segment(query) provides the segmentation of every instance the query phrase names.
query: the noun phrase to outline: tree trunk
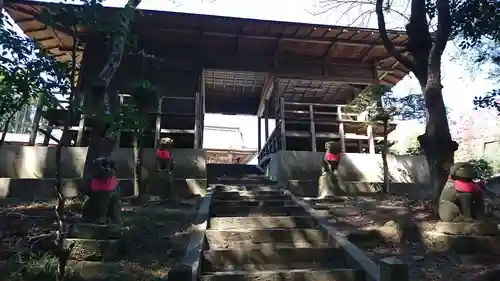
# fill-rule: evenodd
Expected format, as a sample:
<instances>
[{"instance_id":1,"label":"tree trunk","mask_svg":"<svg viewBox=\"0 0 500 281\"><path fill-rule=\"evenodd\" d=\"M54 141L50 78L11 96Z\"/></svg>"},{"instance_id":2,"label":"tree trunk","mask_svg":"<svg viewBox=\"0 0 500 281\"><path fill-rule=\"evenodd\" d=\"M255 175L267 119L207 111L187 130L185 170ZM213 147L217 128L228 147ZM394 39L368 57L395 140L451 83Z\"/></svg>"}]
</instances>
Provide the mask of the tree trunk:
<instances>
[{"instance_id":1,"label":"tree trunk","mask_svg":"<svg viewBox=\"0 0 500 281\"><path fill-rule=\"evenodd\" d=\"M451 33L453 20L451 16L450 0L437 0L436 5L438 25L434 41L430 35L425 4L424 0L411 0L411 14L409 22L406 27L408 36L407 48L412 57L405 56L395 48L388 36L385 24L383 9L383 0L376 0L376 7L377 20L381 38L387 51L392 55L403 65L415 74L421 86L427 111L426 132L418 138L422 149L429 165L430 184L435 192L435 198L437 202L449 172L449 168L453 163L454 153L459 146L451 138L446 112L442 95L441 72L441 58Z\"/></svg>"},{"instance_id":2,"label":"tree trunk","mask_svg":"<svg viewBox=\"0 0 500 281\"><path fill-rule=\"evenodd\" d=\"M4 124L2 134L0 141L0 149L2 148L5 142L6 134L7 136L9 126L16 113L16 111L13 111L8 117Z\"/></svg>"},{"instance_id":3,"label":"tree trunk","mask_svg":"<svg viewBox=\"0 0 500 281\"><path fill-rule=\"evenodd\" d=\"M388 133L389 119L384 117L383 122L383 147L382 152L383 172L383 181L384 183L383 188L383 192L387 194L390 190L389 175L389 171L387 158L388 150L388 140L387 131Z\"/></svg>"},{"instance_id":4,"label":"tree trunk","mask_svg":"<svg viewBox=\"0 0 500 281\"><path fill-rule=\"evenodd\" d=\"M90 94L96 102L102 101L104 105L104 115L111 115L114 110L113 105L117 105L113 101L118 99L117 92L108 92L107 89L114 75L120 66L124 51L126 41L129 30L130 23L135 17L137 7L142 0L128 0L121 15L121 32L113 38L110 54L106 63L95 81ZM101 120L93 129L91 135L85 163L84 174L84 178L87 179L90 177L90 164L95 158L106 156L111 156L116 139L112 136L108 135L109 124L105 124ZM132 9L132 12L127 12L128 9Z\"/></svg>"}]
</instances>

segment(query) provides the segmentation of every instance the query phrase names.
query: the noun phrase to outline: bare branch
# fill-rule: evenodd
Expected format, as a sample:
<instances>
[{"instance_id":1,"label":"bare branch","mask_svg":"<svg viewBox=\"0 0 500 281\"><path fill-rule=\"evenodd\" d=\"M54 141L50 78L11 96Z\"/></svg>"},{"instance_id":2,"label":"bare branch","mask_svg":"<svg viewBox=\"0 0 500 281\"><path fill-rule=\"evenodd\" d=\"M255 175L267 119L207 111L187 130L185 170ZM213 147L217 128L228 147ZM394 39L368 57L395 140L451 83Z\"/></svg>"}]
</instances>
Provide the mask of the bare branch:
<instances>
[{"instance_id":1,"label":"bare branch","mask_svg":"<svg viewBox=\"0 0 500 281\"><path fill-rule=\"evenodd\" d=\"M429 64L430 69L439 69L441 64L441 57L443 53L449 39L452 31L452 27L453 19L452 20L450 5L449 0L438 0L436 4L437 11L438 15L438 27L436 33L436 38L430 53Z\"/></svg>"},{"instance_id":2,"label":"bare branch","mask_svg":"<svg viewBox=\"0 0 500 281\"><path fill-rule=\"evenodd\" d=\"M381 39L385 47L389 54L395 57L400 63L411 71L414 72L416 68L415 62L408 57L403 55L400 51L397 50L392 42L388 36L385 23L385 17L383 11L383 0L377 0L375 9L377 16L378 27Z\"/></svg>"}]
</instances>

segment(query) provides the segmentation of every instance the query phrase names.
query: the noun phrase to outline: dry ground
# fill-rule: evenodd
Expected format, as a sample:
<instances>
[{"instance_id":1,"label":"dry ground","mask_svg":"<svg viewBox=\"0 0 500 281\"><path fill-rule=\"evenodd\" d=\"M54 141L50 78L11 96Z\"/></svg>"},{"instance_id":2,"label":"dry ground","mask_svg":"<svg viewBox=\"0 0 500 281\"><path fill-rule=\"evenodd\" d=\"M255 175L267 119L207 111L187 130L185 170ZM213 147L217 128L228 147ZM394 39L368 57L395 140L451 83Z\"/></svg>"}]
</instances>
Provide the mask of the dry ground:
<instances>
[{"instance_id":1,"label":"dry ground","mask_svg":"<svg viewBox=\"0 0 500 281\"><path fill-rule=\"evenodd\" d=\"M71 265L73 273L71 280L160 280L166 276L172 263L182 256L200 200L195 199L184 203L166 202L159 204L152 203L139 206L124 202L122 214L124 223L123 234L127 247L127 253L119 263L108 263L104 264L89 262L81 262ZM47 254L53 250L53 234L56 228L56 217L54 211L55 202L35 202L25 203L4 201L0 207L0 280L18 281L53 281L57 260ZM75 201L68 201L66 213L68 223L75 223L80 216L81 202Z\"/></svg>"},{"instance_id":2,"label":"dry ground","mask_svg":"<svg viewBox=\"0 0 500 281\"><path fill-rule=\"evenodd\" d=\"M464 256L452 253L434 253L427 250L420 241L418 229L414 227L414 231L408 231L401 241L393 242L365 243L356 243L376 262L385 257L396 256L410 265L410 276L414 278L410 280L447 280L462 281L469 280L487 270L500 264L500 256L483 255L480 257ZM355 229L379 227L390 221L396 222L400 225L410 226L422 222L434 222L438 219L433 215L431 200L410 200L404 197L392 196L378 196L374 197L366 197L350 198L346 201L355 203L353 208L331 208L336 214L336 219L330 222L344 232ZM500 223L499 218L491 217L495 222Z\"/></svg>"}]
</instances>

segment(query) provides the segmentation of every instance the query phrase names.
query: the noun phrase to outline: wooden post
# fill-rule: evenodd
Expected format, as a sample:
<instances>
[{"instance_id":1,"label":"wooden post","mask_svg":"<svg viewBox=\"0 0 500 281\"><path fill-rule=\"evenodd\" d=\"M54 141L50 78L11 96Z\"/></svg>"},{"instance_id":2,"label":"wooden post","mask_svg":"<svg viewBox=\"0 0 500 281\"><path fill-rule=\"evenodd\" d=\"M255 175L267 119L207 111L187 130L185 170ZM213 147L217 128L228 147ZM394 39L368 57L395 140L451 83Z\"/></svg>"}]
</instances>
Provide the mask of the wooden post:
<instances>
[{"instance_id":1,"label":"wooden post","mask_svg":"<svg viewBox=\"0 0 500 281\"><path fill-rule=\"evenodd\" d=\"M262 136L261 129L262 129L261 123L262 119L259 117L257 117L258 126L257 130L258 130L257 134L258 138L258 152L260 152L262 148L262 142L261 138Z\"/></svg>"},{"instance_id":2,"label":"wooden post","mask_svg":"<svg viewBox=\"0 0 500 281\"><path fill-rule=\"evenodd\" d=\"M206 93L205 84L204 73L202 69L200 88L201 98L201 131L200 144L200 148L204 147L203 146L204 130L204 119L206 112Z\"/></svg>"},{"instance_id":3,"label":"wooden post","mask_svg":"<svg viewBox=\"0 0 500 281\"><path fill-rule=\"evenodd\" d=\"M46 130L47 134L46 136L45 134L44 140L42 145L44 146L48 146L50 141L49 134L50 136L53 128L53 124L51 123L50 122Z\"/></svg>"},{"instance_id":4,"label":"wooden post","mask_svg":"<svg viewBox=\"0 0 500 281\"><path fill-rule=\"evenodd\" d=\"M159 97L158 102L156 116L155 138L154 141L154 147L157 148L159 138L160 138L161 127L162 107L163 97Z\"/></svg>"},{"instance_id":5,"label":"wooden post","mask_svg":"<svg viewBox=\"0 0 500 281\"><path fill-rule=\"evenodd\" d=\"M371 124L368 124L367 129L368 140L369 146L369 153L371 154L375 154L375 146L373 134L373 129Z\"/></svg>"},{"instance_id":6,"label":"wooden post","mask_svg":"<svg viewBox=\"0 0 500 281\"><path fill-rule=\"evenodd\" d=\"M194 128L195 132L194 141L194 148L197 149L201 148L200 144L201 132L200 133L201 127L201 119L200 121L201 115L201 110L200 103L201 95L198 91L196 94L195 105L195 121Z\"/></svg>"},{"instance_id":7,"label":"wooden post","mask_svg":"<svg viewBox=\"0 0 500 281\"><path fill-rule=\"evenodd\" d=\"M285 119L285 110L284 97L281 97L280 100L280 123L281 141L281 150L286 150L286 138Z\"/></svg>"},{"instance_id":8,"label":"wooden post","mask_svg":"<svg viewBox=\"0 0 500 281\"><path fill-rule=\"evenodd\" d=\"M363 153L363 140L358 140L358 147L359 153Z\"/></svg>"},{"instance_id":9,"label":"wooden post","mask_svg":"<svg viewBox=\"0 0 500 281\"><path fill-rule=\"evenodd\" d=\"M404 263L396 257L388 257L381 260L379 264L380 280L387 281L409 281L409 274L408 265Z\"/></svg>"},{"instance_id":10,"label":"wooden post","mask_svg":"<svg viewBox=\"0 0 500 281\"><path fill-rule=\"evenodd\" d=\"M342 152L345 153L346 151L345 136L343 120L342 115L342 110L340 106L338 107L337 108L337 118L339 122L339 129L338 133L340 137L340 141L341 147Z\"/></svg>"},{"instance_id":11,"label":"wooden post","mask_svg":"<svg viewBox=\"0 0 500 281\"><path fill-rule=\"evenodd\" d=\"M314 107L311 103L309 106L310 127L311 141L311 143L312 151L316 152L317 150L316 132L315 130L314 111Z\"/></svg>"},{"instance_id":12,"label":"wooden post","mask_svg":"<svg viewBox=\"0 0 500 281\"><path fill-rule=\"evenodd\" d=\"M264 130L265 130L264 134L265 138L265 141L266 143L269 138L269 126L268 109L268 101L265 101L264 119Z\"/></svg>"},{"instance_id":13,"label":"wooden post","mask_svg":"<svg viewBox=\"0 0 500 281\"><path fill-rule=\"evenodd\" d=\"M43 110L43 107L45 98L42 92L39 97L37 103L37 107L36 112L34 118L33 124L31 129L29 141L28 145L30 146L34 146L36 142L36 138L37 136L40 123Z\"/></svg>"},{"instance_id":14,"label":"wooden post","mask_svg":"<svg viewBox=\"0 0 500 281\"><path fill-rule=\"evenodd\" d=\"M115 149L118 149L120 147L121 143L121 139L122 131L118 131L117 134L115 144ZM124 102L124 98L123 95L120 95L119 97L120 107L123 107ZM82 115L82 119L85 120L83 117ZM82 122L82 120L79 121ZM85 122L84 120L83 122ZM83 124L82 126L84 126Z\"/></svg>"}]
</instances>

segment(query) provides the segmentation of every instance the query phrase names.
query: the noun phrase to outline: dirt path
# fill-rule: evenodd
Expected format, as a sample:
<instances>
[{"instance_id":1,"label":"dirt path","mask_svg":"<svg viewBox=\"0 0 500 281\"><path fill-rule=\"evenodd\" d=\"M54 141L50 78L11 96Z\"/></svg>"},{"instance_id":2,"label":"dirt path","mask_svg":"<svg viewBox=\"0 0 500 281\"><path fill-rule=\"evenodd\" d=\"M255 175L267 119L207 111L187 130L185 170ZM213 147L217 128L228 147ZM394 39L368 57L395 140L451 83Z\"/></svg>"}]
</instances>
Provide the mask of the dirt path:
<instances>
[{"instance_id":1,"label":"dirt path","mask_svg":"<svg viewBox=\"0 0 500 281\"><path fill-rule=\"evenodd\" d=\"M440 253L428 251L421 242L418 234L410 234L400 241L359 244L375 262L379 262L382 258L390 256L397 256L410 265L410 276L416 280L444 280L465 281L478 274L500 263L500 256L485 255L479 258L470 256L459 255L452 253ZM406 198L393 196L379 196L375 197L366 197L348 198L344 203L344 208L333 207L329 210L336 214L336 219L330 222L346 233L358 229L380 227L389 221L393 221L403 225L408 225L425 222L434 222L438 219L433 215L430 201L416 200L410 200ZM490 219L500 224L497 218L491 217ZM320 208L329 208L325 206Z\"/></svg>"}]
</instances>

